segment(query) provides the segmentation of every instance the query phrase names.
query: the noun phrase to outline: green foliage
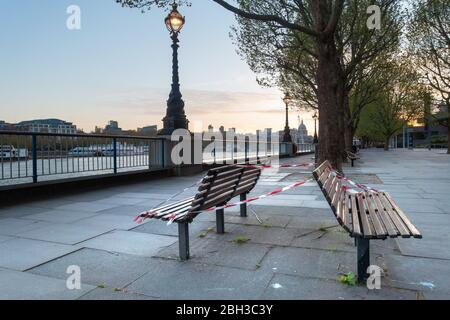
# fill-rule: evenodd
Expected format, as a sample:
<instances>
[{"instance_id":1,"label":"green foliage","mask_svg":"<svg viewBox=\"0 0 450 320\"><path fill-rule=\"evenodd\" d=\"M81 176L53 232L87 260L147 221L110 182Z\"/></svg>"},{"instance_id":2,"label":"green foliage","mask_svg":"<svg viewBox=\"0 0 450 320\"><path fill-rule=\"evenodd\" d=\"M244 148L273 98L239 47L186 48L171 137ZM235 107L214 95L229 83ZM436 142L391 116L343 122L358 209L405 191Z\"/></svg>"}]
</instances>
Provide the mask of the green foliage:
<instances>
[{"instance_id":1,"label":"green foliage","mask_svg":"<svg viewBox=\"0 0 450 320\"><path fill-rule=\"evenodd\" d=\"M250 239L243 236L237 236L234 240L233 238L233 242L236 244L243 244L249 241Z\"/></svg>"},{"instance_id":2,"label":"green foliage","mask_svg":"<svg viewBox=\"0 0 450 320\"><path fill-rule=\"evenodd\" d=\"M339 276L338 281L341 283L346 284L352 286L354 286L356 283L356 278L354 273L352 272L347 272L349 273Z\"/></svg>"},{"instance_id":3,"label":"green foliage","mask_svg":"<svg viewBox=\"0 0 450 320\"><path fill-rule=\"evenodd\" d=\"M368 105L361 114L359 126L357 132L357 136L369 138L371 141L382 142L386 145L391 137L402 130L403 126L407 125L410 121L417 120L423 117L424 113L424 102L429 94L428 90L419 82L419 75L408 60L400 60L392 61L391 64L388 79L383 89L378 94L377 100Z\"/></svg>"}]
</instances>

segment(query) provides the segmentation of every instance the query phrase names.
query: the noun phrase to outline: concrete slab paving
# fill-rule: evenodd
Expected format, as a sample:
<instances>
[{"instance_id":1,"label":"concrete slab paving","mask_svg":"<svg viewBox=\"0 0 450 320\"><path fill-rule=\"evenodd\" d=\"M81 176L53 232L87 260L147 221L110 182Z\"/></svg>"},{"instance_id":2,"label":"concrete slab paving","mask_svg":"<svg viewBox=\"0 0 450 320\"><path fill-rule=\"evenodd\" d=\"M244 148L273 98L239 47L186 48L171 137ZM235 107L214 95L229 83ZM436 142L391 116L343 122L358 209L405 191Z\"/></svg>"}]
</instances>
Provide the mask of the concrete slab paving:
<instances>
[{"instance_id":1,"label":"concrete slab paving","mask_svg":"<svg viewBox=\"0 0 450 320\"><path fill-rule=\"evenodd\" d=\"M138 294L121 290L119 291L115 288L106 287L104 288L96 288L90 291L78 298L78 300L106 300L110 301L121 300L157 300L157 298L147 296L142 294Z\"/></svg>"},{"instance_id":2,"label":"concrete slab paving","mask_svg":"<svg viewBox=\"0 0 450 320\"><path fill-rule=\"evenodd\" d=\"M255 270L260 268L262 260L269 250L271 246L249 243L242 243L240 244L227 241L226 238L220 239L212 239L206 237L191 239L190 250L192 261L220 266L231 267L242 269ZM178 243L176 243L161 251L155 256L159 257L177 260L179 256L178 251Z\"/></svg>"},{"instance_id":3,"label":"concrete slab paving","mask_svg":"<svg viewBox=\"0 0 450 320\"><path fill-rule=\"evenodd\" d=\"M148 265L151 261L147 258L134 255L130 255L85 248L34 268L28 271L29 273L56 278L61 279L67 279L66 268L71 265L76 265L80 267L82 283L88 284L96 287L101 286L112 288L122 288L151 270Z\"/></svg>"},{"instance_id":4,"label":"concrete slab paving","mask_svg":"<svg viewBox=\"0 0 450 320\"><path fill-rule=\"evenodd\" d=\"M178 237L178 225L175 223L168 226L166 222L159 220L146 220L146 223L140 225L135 223L134 228L130 229L131 231L138 232L148 233L158 235L165 235ZM189 225L190 237L194 238L197 237L204 232L208 231L208 229L215 228L215 223L206 221L199 221L198 222L196 218L195 221Z\"/></svg>"},{"instance_id":5,"label":"concrete slab paving","mask_svg":"<svg viewBox=\"0 0 450 320\"><path fill-rule=\"evenodd\" d=\"M43 221L57 223L69 223L74 222L79 220L97 215L97 213L91 212L74 211L64 210L51 210L40 213L28 215L21 218L25 219L29 219L37 221Z\"/></svg>"},{"instance_id":6,"label":"concrete slab paving","mask_svg":"<svg viewBox=\"0 0 450 320\"><path fill-rule=\"evenodd\" d=\"M379 300L416 300L418 296L417 292L412 290L399 289L387 287L383 287L379 290L370 290L363 286L352 286L344 285L335 280L328 280L288 275L280 274L276 274L263 294L263 299L288 300Z\"/></svg>"},{"instance_id":7,"label":"concrete slab paving","mask_svg":"<svg viewBox=\"0 0 450 320\"><path fill-rule=\"evenodd\" d=\"M266 255L262 263L262 269L267 270L271 270L275 273L279 273L327 279L337 279L340 274L344 274L350 272L356 273L356 253L347 252L341 251L319 250L303 248L283 247L275 247Z\"/></svg>"},{"instance_id":8,"label":"concrete slab paving","mask_svg":"<svg viewBox=\"0 0 450 320\"><path fill-rule=\"evenodd\" d=\"M103 250L113 252L122 253L140 256L149 257L154 255L163 248L173 244L178 240L176 237L150 234L138 232L117 230L97 237L93 239L80 243L80 245L89 248Z\"/></svg>"},{"instance_id":9,"label":"concrete slab paving","mask_svg":"<svg viewBox=\"0 0 450 320\"><path fill-rule=\"evenodd\" d=\"M79 298L94 288L93 286L82 284L80 290L69 290L66 285L66 280L57 279L49 277L41 276L28 273L10 270L0 269L0 284L1 288L0 293L0 300L71 300Z\"/></svg>"},{"instance_id":10,"label":"concrete slab paving","mask_svg":"<svg viewBox=\"0 0 450 320\"><path fill-rule=\"evenodd\" d=\"M76 244L81 242L98 236L112 230L114 228L99 226L95 226L84 224L63 224L51 223L43 227L37 228L29 231L21 232L17 234L19 237L38 240L67 244Z\"/></svg>"},{"instance_id":11,"label":"concrete slab paving","mask_svg":"<svg viewBox=\"0 0 450 320\"><path fill-rule=\"evenodd\" d=\"M17 238L14 238L0 243L0 267L22 271L26 270L49 261L70 253L79 249L79 247L46 242L41 241Z\"/></svg>"},{"instance_id":12,"label":"concrete slab paving","mask_svg":"<svg viewBox=\"0 0 450 320\"><path fill-rule=\"evenodd\" d=\"M122 230L128 230L136 227L137 223L134 221L134 217L126 216L122 216L110 214L100 214L82 219L77 221L73 223L74 226L79 225L84 225L93 226L101 228L105 228L111 230L115 229Z\"/></svg>"},{"instance_id":13,"label":"concrete slab paving","mask_svg":"<svg viewBox=\"0 0 450 320\"><path fill-rule=\"evenodd\" d=\"M0 235L5 235L14 236L20 233L36 229L50 225L48 222L44 222L40 221L24 219L8 218L4 219L0 219Z\"/></svg>"},{"instance_id":14,"label":"concrete slab paving","mask_svg":"<svg viewBox=\"0 0 450 320\"><path fill-rule=\"evenodd\" d=\"M115 204L98 202L98 200L95 201L87 202L77 202L70 204L57 207L56 209L61 210L77 211L94 212L98 212L104 210L113 208L119 205Z\"/></svg>"},{"instance_id":15,"label":"concrete slab paving","mask_svg":"<svg viewBox=\"0 0 450 320\"><path fill-rule=\"evenodd\" d=\"M262 295L266 287L270 282L272 275L266 272L245 270L204 264L195 263L191 261L185 262L180 262L172 260L152 260L151 271L131 284L126 289L130 291L164 299L199 299L203 300L216 299L259 299Z\"/></svg>"}]
</instances>

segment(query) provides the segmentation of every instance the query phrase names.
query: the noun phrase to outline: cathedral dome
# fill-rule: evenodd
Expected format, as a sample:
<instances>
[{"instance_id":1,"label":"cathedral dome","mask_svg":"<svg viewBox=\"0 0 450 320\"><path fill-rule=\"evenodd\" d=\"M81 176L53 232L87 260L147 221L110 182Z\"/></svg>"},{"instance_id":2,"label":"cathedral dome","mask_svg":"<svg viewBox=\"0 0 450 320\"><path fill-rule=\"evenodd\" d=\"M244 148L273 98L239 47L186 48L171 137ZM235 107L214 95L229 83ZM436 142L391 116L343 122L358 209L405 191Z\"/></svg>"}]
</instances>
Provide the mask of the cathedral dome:
<instances>
[{"instance_id":1,"label":"cathedral dome","mask_svg":"<svg viewBox=\"0 0 450 320\"><path fill-rule=\"evenodd\" d=\"M298 130L299 134L302 135L307 136L308 134L307 128L306 127L303 121L304 120L301 120L301 124L299 125Z\"/></svg>"}]
</instances>

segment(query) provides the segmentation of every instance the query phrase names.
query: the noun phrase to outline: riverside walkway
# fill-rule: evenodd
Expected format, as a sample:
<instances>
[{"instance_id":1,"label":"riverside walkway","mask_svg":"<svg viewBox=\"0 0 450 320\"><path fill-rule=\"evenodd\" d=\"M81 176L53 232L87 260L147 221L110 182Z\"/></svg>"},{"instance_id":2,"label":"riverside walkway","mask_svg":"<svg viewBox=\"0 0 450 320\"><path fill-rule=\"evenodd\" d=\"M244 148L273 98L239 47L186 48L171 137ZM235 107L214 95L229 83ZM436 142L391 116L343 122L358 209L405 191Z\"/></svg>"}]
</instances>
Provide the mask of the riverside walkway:
<instances>
[{"instance_id":1,"label":"riverside walkway","mask_svg":"<svg viewBox=\"0 0 450 320\"><path fill-rule=\"evenodd\" d=\"M363 150L354 168L344 167L345 173L355 180L390 192L423 235L423 239L408 239L372 241L371 262L384 269L380 290L370 290L363 286L351 286L338 282L339 275L356 271L356 251L353 241L339 226L316 183L311 182L282 194L255 202L249 206L248 218L240 218L237 208L227 209L225 215L225 235L214 233L215 214L202 213L191 225L191 259L185 262L178 261L177 227L154 219L138 225L133 220L137 213L158 205L168 199L177 200L195 193L194 183L203 175L170 178L107 188L96 191L26 203L0 209L0 299L448 299L450 295L450 198L450 156L436 151L401 151ZM309 177L311 172L304 168L265 169L252 195L258 195ZM66 281L71 275L66 272L72 265L80 268L81 289L67 289ZM282 163L311 162L311 155L283 160Z\"/></svg>"}]
</instances>

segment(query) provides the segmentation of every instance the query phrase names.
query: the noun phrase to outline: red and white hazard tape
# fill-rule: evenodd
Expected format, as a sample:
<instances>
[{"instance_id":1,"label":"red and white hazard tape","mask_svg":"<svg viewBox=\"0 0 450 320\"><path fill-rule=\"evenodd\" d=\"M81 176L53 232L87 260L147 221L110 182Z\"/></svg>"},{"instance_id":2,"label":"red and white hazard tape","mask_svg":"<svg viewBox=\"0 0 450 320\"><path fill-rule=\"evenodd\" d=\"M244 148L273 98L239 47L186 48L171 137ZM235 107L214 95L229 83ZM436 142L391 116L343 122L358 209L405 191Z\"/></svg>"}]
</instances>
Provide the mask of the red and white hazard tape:
<instances>
[{"instance_id":1,"label":"red and white hazard tape","mask_svg":"<svg viewBox=\"0 0 450 320\"><path fill-rule=\"evenodd\" d=\"M205 210L194 212L198 214L204 212L209 212L238 206L242 204L250 203L267 197L274 196L286 191L303 185L306 183L314 180L313 178L309 178L305 180L293 183L293 184L280 188L274 190L265 194L234 203L218 207L212 207ZM156 210L144 212L139 215L133 220L138 223L142 223L145 219L153 217L159 213L161 213ZM168 225L172 224L176 219L181 217L185 214L178 215L174 213L168 213L164 214L164 218L169 220Z\"/></svg>"},{"instance_id":2,"label":"red and white hazard tape","mask_svg":"<svg viewBox=\"0 0 450 320\"><path fill-rule=\"evenodd\" d=\"M335 171L333 169L332 174L332 175L345 182L346 182L351 185L351 186L364 191L365 192L359 192L348 186L343 186L344 190L348 191L354 194L371 193L377 193L382 192L384 191L374 188L370 187L360 183L355 182L339 174Z\"/></svg>"}]
</instances>

